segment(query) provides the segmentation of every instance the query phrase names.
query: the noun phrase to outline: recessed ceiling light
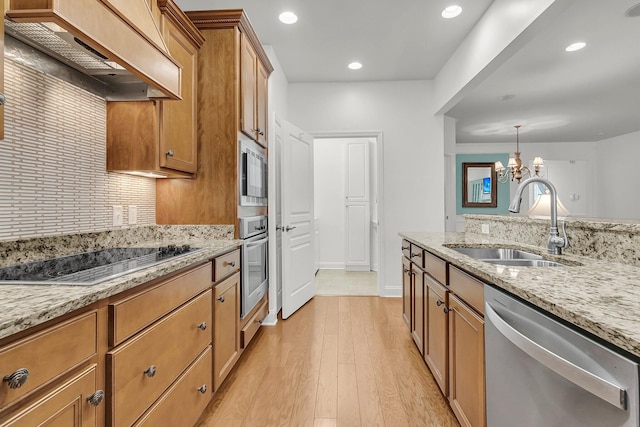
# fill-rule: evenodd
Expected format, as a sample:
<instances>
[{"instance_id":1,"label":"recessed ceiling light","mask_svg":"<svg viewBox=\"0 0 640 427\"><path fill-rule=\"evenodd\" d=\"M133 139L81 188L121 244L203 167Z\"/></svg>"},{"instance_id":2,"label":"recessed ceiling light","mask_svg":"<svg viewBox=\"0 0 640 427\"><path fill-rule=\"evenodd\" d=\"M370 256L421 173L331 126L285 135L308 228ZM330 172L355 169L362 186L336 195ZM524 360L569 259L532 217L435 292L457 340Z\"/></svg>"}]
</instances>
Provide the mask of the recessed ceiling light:
<instances>
[{"instance_id":1,"label":"recessed ceiling light","mask_svg":"<svg viewBox=\"0 0 640 427\"><path fill-rule=\"evenodd\" d=\"M441 14L442 17L447 19L454 18L461 14L463 8L458 5L450 5L443 10Z\"/></svg>"},{"instance_id":2,"label":"recessed ceiling light","mask_svg":"<svg viewBox=\"0 0 640 427\"><path fill-rule=\"evenodd\" d=\"M295 13L288 11L284 11L286 12L282 12L279 16L279 20L283 23L288 24L292 24L296 22L297 22L298 18L295 14Z\"/></svg>"},{"instance_id":3,"label":"recessed ceiling light","mask_svg":"<svg viewBox=\"0 0 640 427\"><path fill-rule=\"evenodd\" d=\"M361 63L357 62L351 62L348 66L349 69L356 70L361 69L363 65Z\"/></svg>"},{"instance_id":4,"label":"recessed ceiling light","mask_svg":"<svg viewBox=\"0 0 640 427\"><path fill-rule=\"evenodd\" d=\"M577 51L585 47L586 45L586 43L582 42L577 42L570 45L565 48L565 51L570 52Z\"/></svg>"}]
</instances>

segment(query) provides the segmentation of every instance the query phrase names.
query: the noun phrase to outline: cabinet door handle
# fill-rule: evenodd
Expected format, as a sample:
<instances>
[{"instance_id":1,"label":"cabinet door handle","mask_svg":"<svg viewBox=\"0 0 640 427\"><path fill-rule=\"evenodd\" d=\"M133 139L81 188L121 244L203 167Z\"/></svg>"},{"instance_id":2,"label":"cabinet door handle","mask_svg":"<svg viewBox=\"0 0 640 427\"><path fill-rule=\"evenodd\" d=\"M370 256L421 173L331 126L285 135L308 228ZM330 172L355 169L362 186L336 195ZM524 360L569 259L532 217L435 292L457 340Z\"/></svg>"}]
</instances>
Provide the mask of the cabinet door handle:
<instances>
[{"instance_id":1,"label":"cabinet door handle","mask_svg":"<svg viewBox=\"0 0 640 427\"><path fill-rule=\"evenodd\" d=\"M174 151L172 150L168 150L170 151L166 152L166 155L169 157L173 157L174 155Z\"/></svg>"},{"instance_id":2,"label":"cabinet door handle","mask_svg":"<svg viewBox=\"0 0 640 427\"><path fill-rule=\"evenodd\" d=\"M207 386L208 385L204 384L197 389L200 393L205 394L207 390Z\"/></svg>"},{"instance_id":3,"label":"cabinet door handle","mask_svg":"<svg viewBox=\"0 0 640 427\"><path fill-rule=\"evenodd\" d=\"M440 306L444 303L440 300L437 300L436 303L437 306Z\"/></svg>"},{"instance_id":4,"label":"cabinet door handle","mask_svg":"<svg viewBox=\"0 0 640 427\"><path fill-rule=\"evenodd\" d=\"M90 404L95 407L99 405L103 400L105 394L103 390L98 390L86 398L86 401Z\"/></svg>"},{"instance_id":5,"label":"cabinet door handle","mask_svg":"<svg viewBox=\"0 0 640 427\"><path fill-rule=\"evenodd\" d=\"M287 225L284 230L285 231L290 231L298 227L294 226L291 226Z\"/></svg>"},{"instance_id":6,"label":"cabinet door handle","mask_svg":"<svg viewBox=\"0 0 640 427\"><path fill-rule=\"evenodd\" d=\"M443 312L446 314L451 311L448 307L445 306L443 309Z\"/></svg>"},{"instance_id":7,"label":"cabinet door handle","mask_svg":"<svg viewBox=\"0 0 640 427\"><path fill-rule=\"evenodd\" d=\"M222 303L226 302L225 301L225 299L224 295L220 297L218 299L216 299Z\"/></svg>"},{"instance_id":8,"label":"cabinet door handle","mask_svg":"<svg viewBox=\"0 0 640 427\"><path fill-rule=\"evenodd\" d=\"M422 253L411 253L411 257L422 257Z\"/></svg>"},{"instance_id":9,"label":"cabinet door handle","mask_svg":"<svg viewBox=\"0 0 640 427\"><path fill-rule=\"evenodd\" d=\"M10 389L16 389L21 387L27 380L29 376L29 371L25 368L20 368L11 374L3 377L3 383L5 381Z\"/></svg>"},{"instance_id":10,"label":"cabinet door handle","mask_svg":"<svg viewBox=\"0 0 640 427\"><path fill-rule=\"evenodd\" d=\"M404 273L409 273L410 271L410 270L405 268L404 270L403 268Z\"/></svg>"},{"instance_id":11,"label":"cabinet door handle","mask_svg":"<svg viewBox=\"0 0 640 427\"><path fill-rule=\"evenodd\" d=\"M151 365L150 367L146 369L143 373L147 375L149 378L154 377L155 374L157 369L155 365Z\"/></svg>"},{"instance_id":12,"label":"cabinet door handle","mask_svg":"<svg viewBox=\"0 0 640 427\"><path fill-rule=\"evenodd\" d=\"M223 266L226 266L235 267L235 261L231 261L229 262L225 261L224 263L223 261Z\"/></svg>"},{"instance_id":13,"label":"cabinet door handle","mask_svg":"<svg viewBox=\"0 0 640 427\"><path fill-rule=\"evenodd\" d=\"M207 327L207 323L206 322L202 322L202 323L198 325L198 329L205 331Z\"/></svg>"},{"instance_id":14,"label":"cabinet door handle","mask_svg":"<svg viewBox=\"0 0 640 427\"><path fill-rule=\"evenodd\" d=\"M409 246L405 247L403 245L402 250L407 250L411 248Z\"/></svg>"}]
</instances>

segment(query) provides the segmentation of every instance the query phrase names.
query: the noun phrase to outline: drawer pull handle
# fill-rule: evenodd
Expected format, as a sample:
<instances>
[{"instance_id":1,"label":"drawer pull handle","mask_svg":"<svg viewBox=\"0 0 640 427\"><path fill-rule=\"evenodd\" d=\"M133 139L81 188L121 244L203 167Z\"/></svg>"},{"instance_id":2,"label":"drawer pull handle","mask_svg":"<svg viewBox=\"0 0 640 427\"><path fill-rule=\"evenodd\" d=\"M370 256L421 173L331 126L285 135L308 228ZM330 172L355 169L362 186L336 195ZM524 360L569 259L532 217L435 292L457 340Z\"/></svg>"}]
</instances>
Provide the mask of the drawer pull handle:
<instances>
[{"instance_id":1,"label":"drawer pull handle","mask_svg":"<svg viewBox=\"0 0 640 427\"><path fill-rule=\"evenodd\" d=\"M197 389L200 393L205 394L207 390L207 386L208 385L204 384Z\"/></svg>"},{"instance_id":2,"label":"drawer pull handle","mask_svg":"<svg viewBox=\"0 0 640 427\"><path fill-rule=\"evenodd\" d=\"M444 303L440 300L437 300L436 303L437 306L440 306Z\"/></svg>"},{"instance_id":3,"label":"drawer pull handle","mask_svg":"<svg viewBox=\"0 0 640 427\"><path fill-rule=\"evenodd\" d=\"M103 400L105 394L103 390L97 390L97 391L92 394L92 395L87 397L86 399L88 403L95 407L99 405Z\"/></svg>"},{"instance_id":4,"label":"drawer pull handle","mask_svg":"<svg viewBox=\"0 0 640 427\"><path fill-rule=\"evenodd\" d=\"M27 380L29 376L29 371L25 368L20 368L11 374L3 377L3 382L6 382L10 389L16 389L21 387Z\"/></svg>"},{"instance_id":5,"label":"drawer pull handle","mask_svg":"<svg viewBox=\"0 0 640 427\"><path fill-rule=\"evenodd\" d=\"M422 253L418 252L420 253L411 253L411 257L420 257L418 258L422 257Z\"/></svg>"},{"instance_id":6,"label":"drawer pull handle","mask_svg":"<svg viewBox=\"0 0 640 427\"><path fill-rule=\"evenodd\" d=\"M174 155L174 151L172 150L168 150L170 151L166 152L166 155L169 157L173 157Z\"/></svg>"},{"instance_id":7,"label":"drawer pull handle","mask_svg":"<svg viewBox=\"0 0 640 427\"><path fill-rule=\"evenodd\" d=\"M225 301L225 299L224 295L220 297L218 299L216 299L222 303L226 302Z\"/></svg>"},{"instance_id":8,"label":"drawer pull handle","mask_svg":"<svg viewBox=\"0 0 640 427\"><path fill-rule=\"evenodd\" d=\"M202 323L198 325L198 329L205 331L207 327L207 323L206 322L202 322Z\"/></svg>"},{"instance_id":9,"label":"drawer pull handle","mask_svg":"<svg viewBox=\"0 0 640 427\"><path fill-rule=\"evenodd\" d=\"M263 322L263 321L264 320L256 320L256 322L260 324L261 326Z\"/></svg>"},{"instance_id":10,"label":"drawer pull handle","mask_svg":"<svg viewBox=\"0 0 640 427\"><path fill-rule=\"evenodd\" d=\"M157 369L155 365L152 365L144 371L144 375L145 374L150 378L154 377L155 374Z\"/></svg>"},{"instance_id":11,"label":"drawer pull handle","mask_svg":"<svg viewBox=\"0 0 640 427\"><path fill-rule=\"evenodd\" d=\"M231 261L229 262L225 261L224 263L223 261L223 266L227 267L225 266L235 267L235 261Z\"/></svg>"},{"instance_id":12,"label":"drawer pull handle","mask_svg":"<svg viewBox=\"0 0 640 427\"><path fill-rule=\"evenodd\" d=\"M407 250L411 247L407 246L405 247L406 246L402 246L402 250Z\"/></svg>"}]
</instances>

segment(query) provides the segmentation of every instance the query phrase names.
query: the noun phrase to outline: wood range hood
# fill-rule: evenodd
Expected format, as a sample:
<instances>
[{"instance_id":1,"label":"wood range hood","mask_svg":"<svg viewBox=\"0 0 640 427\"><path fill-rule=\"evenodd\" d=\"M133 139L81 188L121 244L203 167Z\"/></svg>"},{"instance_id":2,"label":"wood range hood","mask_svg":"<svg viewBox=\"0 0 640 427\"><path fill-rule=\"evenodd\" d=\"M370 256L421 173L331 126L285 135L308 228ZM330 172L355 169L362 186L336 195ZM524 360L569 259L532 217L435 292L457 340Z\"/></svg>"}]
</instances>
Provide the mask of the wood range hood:
<instances>
[{"instance_id":1,"label":"wood range hood","mask_svg":"<svg viewBox=\"0 0 640 427\"><path fill-rule=\"evenodd\" d=\"M148 97L155 98L181 99L181 65L171 57L159 29L146 0L10 0L5 3L5 18L19 26L23 23L38 23L47 28L54 27L61 29L56 33L67 32L73 41L74 37L87 47L117 64L136 77L149 85ZM57 31L50 31L53 35Z\"/></svg>"}]
</instances>

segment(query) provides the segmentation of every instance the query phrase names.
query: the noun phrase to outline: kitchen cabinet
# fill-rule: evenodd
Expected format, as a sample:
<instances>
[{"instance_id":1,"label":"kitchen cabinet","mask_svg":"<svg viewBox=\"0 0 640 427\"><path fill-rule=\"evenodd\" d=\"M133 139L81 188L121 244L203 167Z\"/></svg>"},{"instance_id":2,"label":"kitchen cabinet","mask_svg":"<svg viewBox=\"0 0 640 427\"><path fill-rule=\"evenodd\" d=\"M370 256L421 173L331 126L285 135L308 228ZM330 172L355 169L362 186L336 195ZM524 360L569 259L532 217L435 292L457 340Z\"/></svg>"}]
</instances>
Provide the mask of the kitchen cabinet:
<instances>
[{"instance_id":1,"label":"kitchen cabinet","mask_svg":"<svg viewBox=\"0 0 640 427\"><path fill-rule=\"evenodd\" d=\"M131 425L142 420L153 419L166 410L157 402L176 402L176 390L184 388L184 371L193 370L200 375L188 375L189 387L195 390L202 388L203 392L182 396L184 406L205 407L211 396L211 371L196 368L212 344L212 266L210 262L192 268L177 275L112 298L109 302L109 350L106 354L107 398L109 405L107 412L107 426Z\"/></svg>"},{"instance_id":2,"label":"kitchen cabinet","mask_svg":"<svg viewBox=\"0 0 640 427\"><path fill-rule=\"evenodd\" d=\"M444 396L448 396L448 336L449 332L448 327L449 312L448 303L448 299L449 293L447 288L427 274L425 278L425 290L426 294L425 299L425 345L424 358Z\"/></svg>"},{"instance_id":3,"label":"kitchen cabinet","mask_svg":"<svg viewBox=\"0 0 640 427\"><path fill-rule=\"evenodd\" d=\"M198 11L186 12L188 16L206 40L198 53L198 126L198 172L193 180L159 180L156 184L156 223L161 224L236 224L236 233L238 217L266 214L266 206L240 206L239 192L240 178L238 168L240 141L247 139L247 131L259 115L253 108L246 109L246 118L241 107L248 106L250 101L240 89L249 86L251 90L247 94L254 90L259 104L262 91L266 101L266 82L256 82L260 67L264 67L264 74L269 75L273 69L243 10L225 10L221 11ZM254 73L247 73L247 79L253 78L253 82L242 83L242 69L246 70L251 65ZM255 65L245 56L255 51Z\"/></svg>"},{"instance_id":4,"label":"kitchen cabinet","mask_svg":"<svg viewBox=\"0 0 640 427\"><path fill-rule=\"evenodd\" d=\"M107 102L107 170L116 172L141 173L159 177L190 177L197 172L197 81L198 69L197 64L198 50L204 41L201 34L172 0L158 0L156 9L160 18L159 25L166 45L173 58L182 65L181 90L182 100L122 102Z\"/></svg>"},{"instance_id":5,"label":"kitchen cabinet","mask_svg":"<svg viewBox=\"0 0 640 427\"><path fill-rule=\"evenodd\" d=\"M213 379L214 391L218 390L219 387L232 369L239 358L241 350L239 320L240 322L240 273L236 272L229 278L214 286L214 362L214 375Z\"/></svg>"},{"instance_id":6,"label":"kitchen cabinet","mask_svg":"<svg viewBox=\"0 0 640 427\"><path fill-rule=\"evenodd\" d=\"M448 398L451 407L462 426L481 427L486 426L485 415L484 330L484 283L419 246L404 239L402 243L403 293L403 315L408 308L411 314L409 323L412 338L425 360L444 396Z\"/></svg>"},{"instance_id":7,"label":"kitchen cabinet","mask_svg":"<svg viewBox=\"0 0 640 427\"><path fill-rule=\"evenodd\" d=\"M485 416L485 384L484 351L484 283L463 271L453 266L449 266L449 282L451 294L449 298L449 398L450 404L459 421L463 426L482 427L486 425Z\"/></svg>"},{"instance_id":8,"label":"kitchen cabinet","mask_svg":"<svg viewBox=\"0 0 640 427\"><path fill-rule=\"evenodd\" d=\"M62 321L56 321L40 330L26 335L16 341L8 343L0 348L0 366L4 371L1 376L5 378L0 387L0 424L20 426L45 425L54 425L58 422L62 422L66 425L90 426L101 425L98 421L104 413L104 380L100 374L103 370L98 353L99 341L100 315L95 308Z\"/></svg>"},{"instance_id":9,"label":"kitchen cabinet","mask_svg":"<svg viewBox=\"0 0 640 427\"><path fill-rule=\"evenodd\" d=\"M402 315L403 319L411 331L411 305L412 297L411 264L409 260L403 254L402 261L402 278L403 300L403 310Z\"/></svg>"},{"instance_id":10,"label":"kitchen cabinet","mask_svg":"<svg viewBox=\"0 0 640 427\"><path fill-rule=\"evenodd\" d=\"M266 148L267 136L267 83L269 74L264 66L258 57L255 49L246 35L242 32L241 37L241 78L240 82L241 98L241 119L240 128L243 133Z\"/></svg>"}]
</instances>

